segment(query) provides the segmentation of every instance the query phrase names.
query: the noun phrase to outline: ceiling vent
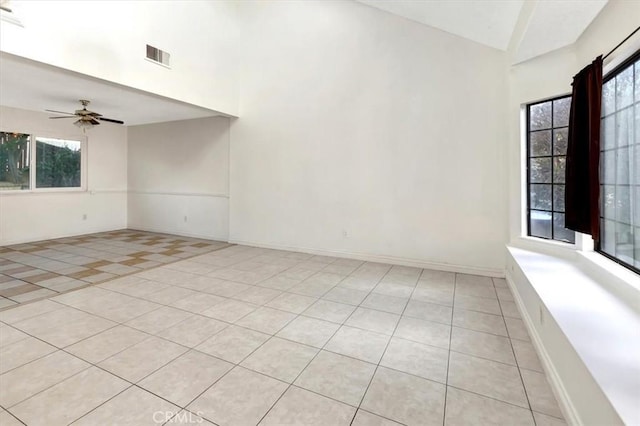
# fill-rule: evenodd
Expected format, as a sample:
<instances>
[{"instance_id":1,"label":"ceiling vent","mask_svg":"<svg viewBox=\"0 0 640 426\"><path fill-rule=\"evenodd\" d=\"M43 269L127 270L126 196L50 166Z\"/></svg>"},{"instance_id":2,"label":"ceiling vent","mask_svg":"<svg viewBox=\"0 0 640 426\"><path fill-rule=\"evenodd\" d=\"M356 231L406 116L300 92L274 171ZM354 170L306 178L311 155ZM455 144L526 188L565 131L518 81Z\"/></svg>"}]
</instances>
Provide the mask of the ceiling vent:
<instances>
[{"instance_id":1,"label":"ceiling vent","mask_svg":"<svg viewBox=\"0 0 640 426\"><path fill-rule=\"evenodd\" d=\"M0 0L0 20L22 27L24 27L20 20L15 14L10 3L10 0Z\"/></svg>"},{"instance_id":2,"label":"ceiling vent","mask_svg":"<svg viewBox=\"0 0 640 426\"><path fill-rule=\"evenodd\" d=\"M169 68L170 66L170 54L155 47L146 44L146 59L150 61Z\"/></svg>"}]
</instances>

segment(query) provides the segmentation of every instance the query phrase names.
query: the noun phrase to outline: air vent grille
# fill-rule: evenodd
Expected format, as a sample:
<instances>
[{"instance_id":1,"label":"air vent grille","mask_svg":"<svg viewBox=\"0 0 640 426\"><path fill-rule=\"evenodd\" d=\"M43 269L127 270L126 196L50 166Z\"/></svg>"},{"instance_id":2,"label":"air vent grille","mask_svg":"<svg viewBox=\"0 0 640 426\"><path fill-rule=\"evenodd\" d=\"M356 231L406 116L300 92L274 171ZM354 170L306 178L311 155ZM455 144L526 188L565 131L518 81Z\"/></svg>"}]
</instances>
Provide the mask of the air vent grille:
<instances>
[{"instance_id":1,"label":"air vent grille","mask_svg":"<svg viewBox=\"0 0 640 426\"><path fill-rule=\"evenodd\" d=\"M146 44L146 58L151 61L169 67L170 65L170 54L155 47Z\"/></svg>"}]
</instances>

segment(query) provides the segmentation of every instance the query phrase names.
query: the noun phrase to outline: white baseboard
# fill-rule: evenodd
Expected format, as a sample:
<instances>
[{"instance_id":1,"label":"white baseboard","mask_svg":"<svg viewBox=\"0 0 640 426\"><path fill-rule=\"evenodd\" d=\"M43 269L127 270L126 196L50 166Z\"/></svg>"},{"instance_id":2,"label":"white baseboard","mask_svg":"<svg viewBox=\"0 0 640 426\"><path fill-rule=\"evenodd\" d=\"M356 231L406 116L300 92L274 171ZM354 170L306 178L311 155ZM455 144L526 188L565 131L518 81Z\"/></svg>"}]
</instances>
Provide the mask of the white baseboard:
<instances>
[{"instance_id":1,"label":"white baseboard","mask_svg":"<svg viewBox=\"0 0 640 426\"><path fill-rule=\"evenodd\" d=\"M514 283L511 275L508 270L505 277L518 309L532 341L532 344L537 353L547 377L550 386L558 403L568 425L575 426L583 426L579 416L563 383L551 358L545 348L542 340L533 324L531 317L526 309Z\"/></svg>"},{"instance_id":2,"label":"white baseboard","mask_svg":"<svg viewBox=\"0 0 640 426\"><path fill-rule=\"evenodd\" d=\"M310 254L352 259L373 262L384 263L444 271L478 275L500 278L505 277L504 270L443 263L431 262L421 260L382 255L377 255L336 250L317 249L313 248L288 246L285 245L230 239L228 243L264 248L301 252Z\"/></svg>"},{"instance_id":3,"label":"white baseboard","mask_svg":"<svg viewBox=\"0 0 640 426\"><path fill-rule=\"evenodd\" d=\"M167 234L195 238L203 239L212 240L223 242L227 242L228 237L224 236L213 236L186 232L174 229L162 228L163 229L148 226L128 225L126 229L134 230Z\"/></svg>"},{"instance_id":4,"label":"white baseboard","mask_svg":"<svg viewBox=\"0 0 640 426\"><path fill-rule=\"evenodd\" d=\"M39 241L64 238L75 237L92 234L104 232L116 231L126 229L128 229L124 226L120 226L118 227L99 227L87 230L85 230L80 233L47 234L36 238L32 238L9 240L5 241L5 240L0 241L0 246L6 246L20 244L24 244Z\"/></svg>"}]
</instances>

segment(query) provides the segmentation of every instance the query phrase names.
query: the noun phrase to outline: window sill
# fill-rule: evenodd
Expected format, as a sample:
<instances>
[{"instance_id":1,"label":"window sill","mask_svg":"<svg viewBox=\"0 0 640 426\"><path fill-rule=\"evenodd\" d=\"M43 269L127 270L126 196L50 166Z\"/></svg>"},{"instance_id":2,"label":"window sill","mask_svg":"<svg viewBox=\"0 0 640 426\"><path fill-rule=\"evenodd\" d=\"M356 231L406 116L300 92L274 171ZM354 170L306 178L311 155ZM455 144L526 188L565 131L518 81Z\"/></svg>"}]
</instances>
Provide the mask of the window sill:
<instances>
[{"instance_id":1,"label":"window sill","mask_svg":"<svg viewBox=\"0 0 640 426\"><path fill-rule=\"evenodd\" d=\"M515 286L519 306L525 310L523 318L532 332L533 340L541 343L542 358L548 358L561 383L560 388L567 389L569 404L568 411L578 414L577 422L589 420L589 409L604 410L599 399L594 400L587 397L588 391L580 386L581 380L586 380L578 372L581 368L569 360L573 351L581 362L622 421L633 425L638 419L636 399L640 391L640 342L637 335L640 328L640 277L632 272L596 252L579 251L573 246L563 248L547 242L534 242L524 239L514 244L506 246L510 257L507 277ZM540 302L553 321L542 322L543 307L537 307ZM573 350L564 350L559 335L563 337ZM557 325L561 334L553 334L550 329L552 323ZM542 243L543 250L531 248Z\"/></svg>"},{"instance_id":2,"label":"window sill","mask_svg":"<svg viewBox=\"0 0 640 426\"><path fill-rule=\"evenodd\" d=\"M80 188L57 188L53 189L48 189L26 190L14 190L0 191L0 197L9 196L34 195L37 194L71 194L86 193L90 192L86 189Z\"/></svg>"}]
</instances>

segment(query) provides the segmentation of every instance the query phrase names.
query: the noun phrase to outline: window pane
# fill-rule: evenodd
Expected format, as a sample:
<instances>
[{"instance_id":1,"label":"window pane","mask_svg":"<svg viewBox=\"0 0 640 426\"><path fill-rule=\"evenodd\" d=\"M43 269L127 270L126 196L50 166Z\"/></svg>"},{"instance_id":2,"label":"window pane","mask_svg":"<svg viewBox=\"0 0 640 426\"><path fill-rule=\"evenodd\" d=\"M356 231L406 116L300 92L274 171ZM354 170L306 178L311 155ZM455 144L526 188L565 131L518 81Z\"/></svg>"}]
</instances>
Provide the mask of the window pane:
<instances>
[{"instance_id":1,"label":"window pane","mask_svg":"<svg viewBox=\"0 0 640 426\"><path fill-rule=\"evenodd\" d=\"M632 104L633 100L633 67L630 66L620 73L619 73L615 79L616 81L616 109L619 110Z\"/></svg>"},{"instance_id":2,"label":"window pane","mask_svg":"<svg viewBox=\"0 0 640 426\"><path fill-rule=\"evenodd\" d=\"M604 185L601 192L602 202L603 206L602 207L601 215L604 217L613 218L615 215L615 185Z\"/></svg>"},{"instance_id":3,"label":"window pane","mask_svg":"<svg viewBox=\"0 0 640 426\"><path fill-rule=\"evenodd\" d=\"M530 107L530 130L535 130L546 129L551 128L551 102L544 102L546 103L537 104Z\"/></svg>"},{"instance_id":4,"label":"window pane","mask_svg":"<svg viewBox=\"0 0 640 426\"><path fill-rule=\"evenodd\" d=\"M629 148L620 148L615 151L616 153L616 184L627 184L630 182L629 177L630 177L629 172L630 167L629 160L630 162L629 152Z\"/></svg>"},{"instance_id":5,"label":"window pane","mask_svg":"<svg viewBox=\"0 0 640 426\"><path fill-rule=\"evenodd\" d=\"M567 146L568 138L568 128L556 130L554 132L554 140L553 155L566 155Z\"/></svg>"},{"instance_id":6,"label":"window pane","mask_svg":"<svg viewBox=\"0 0 640 426\"><path fill-rule=\"evenodd\" d=\"M640 102L640 61L635 62L635 73L634 71L635 77L634 89L635 93L635 100L636 102Z\"/></svg>"},{"instance_id":7,"label":"window pane","mask_svg":"<svg viewBox=\"0 0 640 426\"><path fill-rule=\"evenodd\" d=\"M620 111L615 114L616 126L616 145L620 147L622 146L626 146L632 143L633 134L634 116L633 118L634 108L627 108L627 109Z\"/></svg>"},{"instance_id":8,"label":"window pane","mask_svg":"<svg viewBox=\"0 0 640 426\"><path fill-rule=\"evenodd\" d=\"M553 101L553 127L559 127L568 126L571 101L571 98L567 97Z\"/></svg>"},{"instance_id":9,"label":"window pane","mask_svg":"<svg viewBox=\"0 0 640 426\"><path fill-rule=\"evenodd\" d=\"M530 205L532 209L551 210L551 196L552 186L548 185L532 184L530 190Z\"/></svg>"},{"instance_id":10,"label":"window pane","mask_svg":"<svg viewBox=\"0 0 640 426\"><path fill-rule=\"evenodd\" d=\"M530 138L530 156L536 157L537 156L546 156L551 155L551 130L544 130L542 131L536 131L531 133Z\"/></svg>"},{"instance_id":11,"label":"window pane","mask_svg":"<svg viewBox=\"0 0 640 426\"><path fill-rule=\"evenodd\" d=\"M610 115L602 120L601 125L601 149L605 150L612 149L615 145L615 133L616 129L615 124L616 119L615 115Z\"/></svg>"},{"instance_id":12,"label":"window pane","mask_svg":"<svg viewBox=\"0 0 640 426\"><path fill-rule=\"evenodd\" d=\"M560 212L564 212L565 202L565 185L554 185L553 190L554 192L553 197L553 203L554 211Z\"/></svg>"},{"instance_id":13,"label":"window pane","mask_svg":"<svg viewBox=\"0 0 640 426\"><path fill-rule=\"evenodd\" d=\"M77 141L38 137L36 140L36 188L54 188L77 187L81 187L81 142Z\"/></svg>"},{"instance_id":14,"label":"window pane","mask_svg":"<svg viewBox=\"0 0 640 426\"><path fill-rule=\"evenodd\" d=\"M621 223L616 223L616 247L615 256L619 259L628 264L633 264L634 260L633 258L634 250L634 238L631 226Z\"/></svg>"},{"instance_id":15,"label":"window pane","mask_svg":"<svg viewBox=\"0 0 640 426\"><path fill-rule=\"evenodd\" d=\"M554 239L558 240L562 240L573 243L575 242L575 234L573 231L565 229L565 215L561 213L553 213L553 225Z\"/></svg>"},{"instance_id":16,"label":"window pane","mask_svg":"<svg viewBox=\"0 0 640 426\"><path fill-rule=\"evenodd\" d=\"M20 133L0 132L0 190L25 190L30 189L30 176L29 172L30 158L30 135Z\"/></svg>"},{"instance_id":17,"label":"window pane","mask_svg":"<svg viewBox=\"0 0 640 426\"><path fill-rule=\"evenodd\" d=\"M562 156L563 157L554 157L553 162L553 181L559 183L565 183L566 163L566 157Z\"/></svg>"},{"instance_id":18,"label":"window pane","mask_svg":"<svg viewBox=\"0 0 640 426\"><path fill-rule=\"evenodd\" d=\"M552 225L552 214L548 212L544 212L532 210L530 213L530 232L531 236L551 239L552 235L551 231Z\"/></svg>"},{"instance_id":19,"label":"window pane","mask_svg":"<svg viewBox=\"0 0 640 426\"><path fill-rule=\"evenodd\" d=\"M615 222L608 220L603 220L601 224L601 248L604 252L609 254L613 256L615 255Z\"/></svg>"},{"instance_id":20,"label":"window pane","mask_svg":"<svg viewBox=\"0 0 640 426\"><path fill-rule=\"evenodd\" d=\"M602 153L601 158L601 184L615 184L615 168L616 150L612 151L606 151Z\"/></svg>"},{"instance_id":21,"label":"window pane","mask_svg":"<svg viewBox=\"0 0 640 426\"><path fill-rule=\"evenodd\" d=\"M532 158L530 161L530 181L533 183L551 183L551 158Z\"/></svg>"},{"instance_id":22,"label":"window pane","mask_svg":"<svg viewBox=\"0 0 640 426\"><path fill-rule=\"evenodd\" d=\"M630 188L627 186L617 186L615 195L616 201L616 212L615 219L620 222L627 224L631 224L631 211Z\"/></svg>"},{"instance_id":23,"label":"window pane","mask_svg":"<svg viewBox=\"0 0 640 426\"><path fill-rule=\"evenodd\" d=\"M602 104L602 112L603 116L609 115L615 111L615 79L612 79L603 85Z\"/></svg>"}]
</instances>

